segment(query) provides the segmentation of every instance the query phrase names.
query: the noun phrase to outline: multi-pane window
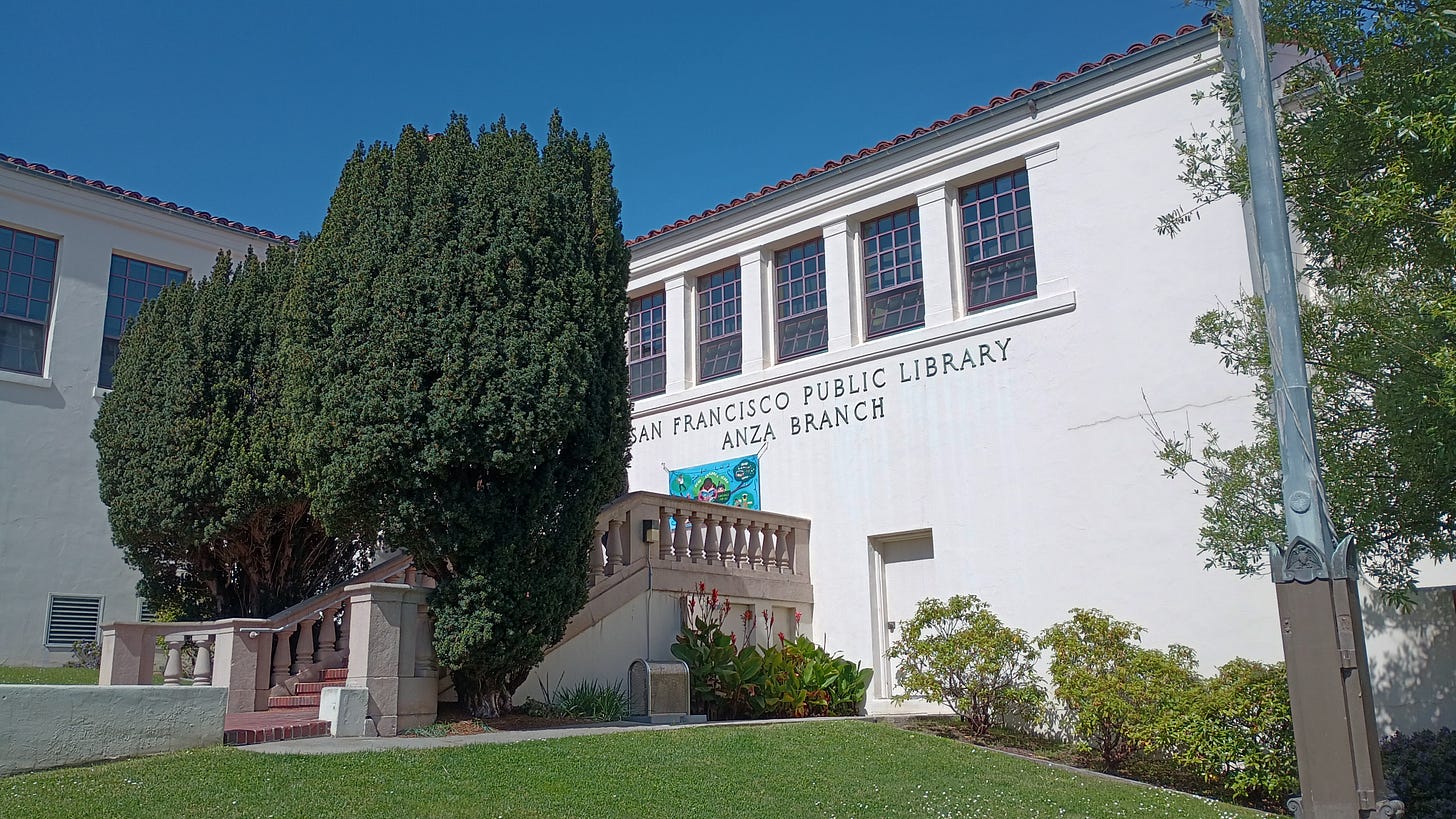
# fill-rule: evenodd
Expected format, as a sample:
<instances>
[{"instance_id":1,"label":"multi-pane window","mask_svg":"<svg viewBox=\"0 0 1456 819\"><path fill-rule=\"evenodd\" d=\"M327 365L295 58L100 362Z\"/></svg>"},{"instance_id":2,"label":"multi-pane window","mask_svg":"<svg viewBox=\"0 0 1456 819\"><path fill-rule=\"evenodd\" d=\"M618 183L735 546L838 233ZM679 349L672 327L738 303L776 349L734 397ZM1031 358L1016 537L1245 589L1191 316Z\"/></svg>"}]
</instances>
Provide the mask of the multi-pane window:
<instances>
[{"instance_id":1,"label":"multi-pane window","mask_svg":"<svg viewBox=\"0 0 1456 819\"><path fill-rule=\"evenodd\" d=\"M0 226L0 369L37 375L43 374L47 329L54 290L57 241L23 231Z\"/></svg>"},{"instance_id":2,"label":"multi-pane window","mask_svg":"<svg viewBox=\"0 0 1456 819\"><path fill-rule=\"evenodd\" d=\"M186 280L186 272L117 255L112 255L98 384L102 388L112 388L113 372L120 336L128 321L136 316L143 302L157 296L165 286Z\"/></svg>"},{"instance_id":3,"label":"multi-pane window","mask_svg":"<svg viewBox=\"0 0 1456 819\"><path fill-rule=\"evenodd\" d=\"M961 216L965 256L968 309L973 310L1036 295L1036 275L1027 171L1020 170L962 189L960 196Z\"/></svg>"},{"instance_id":4,"label":"multi-pane window","mask_svg":"<svg viewBox=\"0 0 1456 819\"><path fill-rule=\"evenodd\" d=\"M699 277L697 283L699 369L699 382L741 373L741 302L740 269L735 266L727 269Z\"/></svg>"},{"instance_id":5,"label":"multi-pane window","mask_svg":"<svg viewBox=\"0 0 1456 819\"><path fill-rule=\"evenodd\" d=\"M918 208L912 207L861 224L867 315L867 337L874 337L922 326L924 322L924 305Z\"/></svg>"},{"instance_id":6,"label":"multi-pane window","mask_svg":"<svg viewBox=\"0 0 1456 819\"><path fill-rule=\"evenodd\" d=\"M778 360L782 361L827 350L827 314L825 292L824 243L821 238L775 253L776 308Z\"/></svg>"},{"instance_id":7,"label":"multi-pane window","mask_svg":"<svg viewBox=\"0 0 1456 819\"><path fill-rule=\"evenodd\" d=\"M633 399L660 394L666 391L665 294L661 291L633 299L629 302L628 327L629 394Z\"/></svg>"}]
</instances>

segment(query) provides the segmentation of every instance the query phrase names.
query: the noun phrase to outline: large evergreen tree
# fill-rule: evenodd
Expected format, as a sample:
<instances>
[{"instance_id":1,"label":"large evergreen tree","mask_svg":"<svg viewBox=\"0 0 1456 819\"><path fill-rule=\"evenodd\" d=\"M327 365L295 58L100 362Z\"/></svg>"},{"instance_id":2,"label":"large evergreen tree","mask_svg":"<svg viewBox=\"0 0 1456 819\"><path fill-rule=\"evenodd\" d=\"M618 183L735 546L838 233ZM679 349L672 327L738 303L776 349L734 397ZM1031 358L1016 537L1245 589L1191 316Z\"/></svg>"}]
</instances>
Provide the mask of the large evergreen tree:
<instances>
[{"instance_id":1,"label":"large evergreen tree","mask_svg":"<svg viewBox=\"0 0 1456 819\"><path fill-rule=\"evenodd\" d=\"M463 117L455 117L441 134L406 126L395 144L359 148L346 164L319 236L302 254L300 282L290 305L292 336L287 348L296 376L288 394L315 508L332 532L381 531L390 546L405 549L439 584L431 599L436 650L467 707L479 715L498 712L587 599L587 543L600 508L625 487L629 419L624 342L628 263L607 144L565 131L555 115L542 146L529 133L498 123L473 138Z\"/></svg>"},{"instance_id":2,"label":"large evergreen tree","mask_svg":"<svg viewBox=\"0 0 1456 819\"><path fill-rule=\"evenodd\" d=\"M292 277L292 252L275 247L264 262L251 253L234 268L228 255L220 255L209 279L172 286L146 305L125 331L114 369L114 389L104 400L92 435L97 444L101 499L106 504L115 542L124 549L126 560L143 574L138 591L156 610L182 617L268 616L340 581L356 570L361 551L351 539L328 536L312 515L289 444L289 418L280 404L284 376L277 356L282 299Z\"/></svg>"},{"instance_id":3,"label":"large evergreen tree","mask_svg":"<svg viewBox=\"0 0 1456 819\"><path fill-rule=\"evenodd\" d=\"M1287 100L1278 129L1291 217L1304 246L1302 325L1334 530L1353 533L1365 573L1396 596L1416 580L1416 563L1424 558L1456 559L1456 261L1456 3L1446 0L1265 0L1264 9L1271 42L1291 44L1307 58L1281 78ZM1268 357L1261 303L1250 297L1200 317L1193 340L1219 349L1229 369L1262 378L1254 439L1246 444L1224 445L1213 429L1203 442L1163 434L1163 454L1171 473L1183 472L1200 481L1209 498L1200 544L1212 563L1251 574L1262 569L1267 542L1282 542L1278 445L1268 400ZM1229 119L1220 129L1179 143L1187 164L1184 177L1202 203L1247 192L1246 166ZM1237 111L1237 87L1230 77L1215 96ZM1192 213L1179 211L1162 219L1161 231L1175 231Z\"/></svg>"}]
</instances>

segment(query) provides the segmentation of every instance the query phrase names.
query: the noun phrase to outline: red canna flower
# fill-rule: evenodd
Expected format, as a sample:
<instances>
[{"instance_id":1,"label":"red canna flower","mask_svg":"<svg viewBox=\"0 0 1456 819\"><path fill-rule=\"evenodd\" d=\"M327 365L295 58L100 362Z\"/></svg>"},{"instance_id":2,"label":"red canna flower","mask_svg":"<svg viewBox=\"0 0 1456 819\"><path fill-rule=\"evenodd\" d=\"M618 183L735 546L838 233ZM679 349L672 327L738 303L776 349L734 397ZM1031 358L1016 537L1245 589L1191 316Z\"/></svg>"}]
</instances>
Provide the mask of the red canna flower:
<instances>
[{"instance_id":1,"label":"red canna flower","mask_svg":"<svg viewBox=\"0 0 1456 819\"><path fill-rule=\"evenodd\" d=\"M781 643L786 643L786 637L784 632L779 632L777 636L780 642Z\"/></svg>"},{"instance_id":2,"label":"red canna flower","mask_svg":"<svg viewBox=\"0 0 1456 819\"><path fill-rule=\"evenodd\" d=\"M795 608L794 615L796 625L800 623L802 619L802 612L796 609Z\"/></svg>"}]
</instances>

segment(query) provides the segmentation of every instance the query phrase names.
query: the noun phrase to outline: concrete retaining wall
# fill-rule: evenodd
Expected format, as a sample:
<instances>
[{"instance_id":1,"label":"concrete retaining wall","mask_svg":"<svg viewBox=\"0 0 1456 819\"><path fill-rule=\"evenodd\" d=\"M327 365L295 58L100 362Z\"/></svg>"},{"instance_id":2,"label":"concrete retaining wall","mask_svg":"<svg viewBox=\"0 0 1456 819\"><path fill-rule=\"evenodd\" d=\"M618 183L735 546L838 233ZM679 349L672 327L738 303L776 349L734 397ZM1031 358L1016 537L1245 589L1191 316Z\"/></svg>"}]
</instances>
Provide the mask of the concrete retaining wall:
<instances>
[{"instance_id":1,"label":"concrete retaining wall","mask_svg":"<svg viewBox=\"0 0 1456 819\"><path fill-rule=\"evenodd\" d=\"M217 687L0 685L0 776L69 765L218 744L222 742L227 689Z\"/></svg>"}]
</instances>

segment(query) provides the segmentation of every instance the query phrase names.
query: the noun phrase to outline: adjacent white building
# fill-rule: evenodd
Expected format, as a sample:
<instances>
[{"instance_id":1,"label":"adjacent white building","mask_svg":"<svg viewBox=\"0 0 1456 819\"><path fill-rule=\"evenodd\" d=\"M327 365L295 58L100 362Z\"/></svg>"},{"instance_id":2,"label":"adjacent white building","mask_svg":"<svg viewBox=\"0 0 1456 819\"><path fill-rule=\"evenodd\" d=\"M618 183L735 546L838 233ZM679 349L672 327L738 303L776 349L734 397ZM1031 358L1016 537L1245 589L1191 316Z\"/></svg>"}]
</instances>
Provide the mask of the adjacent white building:
<instances>
[{"instance_id":1,"label":"adjacent white building","mask_svg":"<svg viewBox=\"0 0 1456 819\"><path fill-rule=\"evenodd\" d=\"M812 521L812 606L805 624L825 646L876 668L871 710L887 709L894 674L883 656L899 622L925 597L976 593L1010 625L1035 633L1078 607L1095 607L1148 627L1148 643L1192 645L1209 670L1235 656L1277 661L1282 652L1271 583L1206 569L1195 545L1203 501L1188 484L1165 479L1147 419L1175 431L1209 422L1230 439L1248 434L1254 409L1252 384L1225 372L1215 351L1187 341L1195 316L1238 296L1250 276L1244 216L1237 202L1216 203L1174 240L1155 234L1155 218L1188 200L1173 142L1219 117L1192 97L1213 87L1224 65L1213 29L1189 27L851 155L633 241L629 361L634 402L631 490L705 494ZM107 321L128 314L137 262L148 278L205 273L219 246L237 253L281 238L11 161L0 167L0 248L29 254L30 273L10 265L0 336L0 663L58 662L89 623L135 618L134 576L111 543L97 491L90 431L102 387ZM1411 728L1451 721L1448 680L1456 674L1456 612L1449 589L1425 594L1415 618L1380 610L1371 625L1371 647L1383 717ZM617 631L651 634L643 653L665 654L674 628L626 610ZM608 664L575 674L622 674L630 657L579 646L554 656ZM1420 691L1406 681L1412 663L1425 663ZM757 463L739 475L709 465ZM605 640L588 628L572 641Z\"/></svg>"},{"instance_id":2,"label":"adjacent white building","mask_svg":"<svg viewBox=\"0 0 1456 819\"><path fill-rule=\"evenodd\" d=\"M137 574L123 562L121 550L112 545L105 507L99 502L95 447L89 435L110 379L110 366L121 327L143 302L171 281L208 274L220 248L240 257L250 246L260 252L285 237L0 154L0 624L0 664L58 664L70 659L72 641L94 639L98 622L135 619L144 614L135 593Z\"/></svg>"}]
</instances>

